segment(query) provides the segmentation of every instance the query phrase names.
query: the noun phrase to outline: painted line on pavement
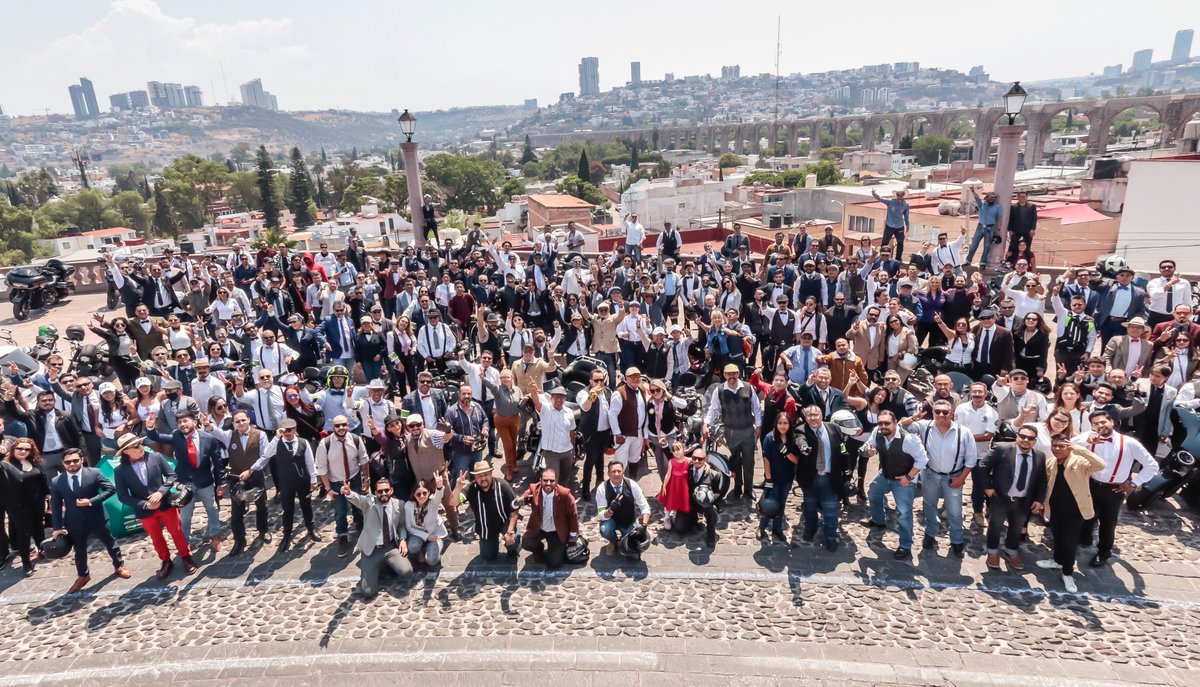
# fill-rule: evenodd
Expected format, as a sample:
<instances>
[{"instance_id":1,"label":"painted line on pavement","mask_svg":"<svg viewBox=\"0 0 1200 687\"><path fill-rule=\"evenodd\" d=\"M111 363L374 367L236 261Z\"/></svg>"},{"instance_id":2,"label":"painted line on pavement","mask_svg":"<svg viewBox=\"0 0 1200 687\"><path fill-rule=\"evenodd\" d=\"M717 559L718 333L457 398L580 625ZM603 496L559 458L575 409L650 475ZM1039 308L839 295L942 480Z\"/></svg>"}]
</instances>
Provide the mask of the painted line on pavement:
<instances>
[{"instance_id":1,"label":"painted line on pavement","mask_svg":"<svg viewBox=\"0 0 1200 687\"><path fill-rule=\"evenodd\" d=\"M847 575L813 574L761 571L655 571L633 574L620 571L599 571L591 569L551 570L540 569L516 571L501 569L449 570L443 569L438 576L450 581L461 579L535 581L544 580L558 582L574 580L678 580L806 583L835 586L864 586L885 589L948 591L969 591L1022 597L1091 600L1139 606L1159 605L1183 608L1200 608L1200 600L1169 599L1160 597L1089 592L1068 593L1064 590L971 583L955 583ZM118 597L173 596L211 590L238 589L250 587L313 587L356 584L360 578L356 575L342 575L308 580L296 578L268 578L241 580L202 580L193 584L171 585L163 587L136 587L125 590L103 589L91 592L85 590L76 594L98 599ZM58 592L0 593L0 605L44 603L66 594ZM417 581L431 579L432 573L421 573L414 576Z\"/></svg>"}]
</instances>

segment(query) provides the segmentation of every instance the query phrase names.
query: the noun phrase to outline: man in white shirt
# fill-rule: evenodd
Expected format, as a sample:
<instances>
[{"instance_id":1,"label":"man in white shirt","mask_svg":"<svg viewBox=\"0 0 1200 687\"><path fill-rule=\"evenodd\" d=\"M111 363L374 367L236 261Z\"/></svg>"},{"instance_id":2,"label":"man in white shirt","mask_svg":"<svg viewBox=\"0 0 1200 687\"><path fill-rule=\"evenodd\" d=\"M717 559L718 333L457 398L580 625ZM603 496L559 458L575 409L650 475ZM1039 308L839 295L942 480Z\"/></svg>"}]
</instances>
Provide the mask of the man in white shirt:
<instances>
[{"instance_id":1,"label":"man in white shirt","mask_svg":"<svg viewBox=\"0 0 1200 687\"><path fill-rule=\"evenodd\" d=\"M282 390L274 384L273 374L267 369L256 371L258 383L257 387L243 392L245 373L239 370L235 377L234 393L239 399L239 404L242 408L250 410L255 419L255 426L266 431L272 438L284 416L284 399Z\"/></svg>"},{"instance_id":2,"label":"man in white shirt","mask_svg":"<svg viewBox=\"0 0 1200 687\"><path fill-rule=\"evenodd\" d=\"M353 507L341 492L342 486L348 484L354 492L369 493L369 454L361 437L349 433L349 419L345 416L336 416L333 422L334 432L318 442L315 458L315 473L327 489L326 500L334 503L335 530L338 538L338 558L346 557L350 551L348 534L349 530L348 518L352 511L356 527L361 533L363 520L361 510Z\"/></svg>"},{"instance_id":3,"label":"man in white shirt","mask_svg":"<svg viewBox=\"0 0 1200 687\"><path fill-rule=\"evenodd\" d=\"M562 485L570 488L574 480L574 444L572 437L576 425L573 411L565 406L566 390L560 386L553 387L548 396L544 394L535 381L530 384L527 392L539 419L539 425L541 429L541 451L547 467L556 471Z\"/></svg>"},{"instance_id":4,"label":"man in white shirt","mask_svg":"<svg viewBox=\"0 0 1200 687\"><path fill-rule=\"evenodd\" d=\"M915 498L915 481L928 464L928 455L916 434L901 432L896 415L892 411L884 410L879 413L876 427L865 441L869 456L878 457L880 470L869 487L868 496L870 515L862 524L872 529L886 529L885 498L889 492L894 496L898 516L899 544L892 557L898 560L910 560L913 534L913 502Z\"/></svg>"},{"instance_id":5,"label":"man in white shirt","mask_svg":"<svg viewBox=\"0 0 1200 687\"><path fill-rule=\"evenodd\" d=\"M928 462L920 477L925 519L924 548L934 552L940 524L938 509L939 500L943 500L950 531L951 550L956 557L963 558L965 549L962 508L963 504L962 491L968 476L978 461L976 444L972 431L953 420L955 411L950 400L940 399L932 404L933 420L917 420L910 427L911 431L919 436L926 451Z\"/></svg>"},{"instance_id":6,"label":"man in white shirt","mask_svg":"<svg viewBox=\"0 0 1200 687\"><path fill-rule=\"evenodd\" d=\"M1192 286L1189 281L1176 275L1176 262L1171 259L1165 259L1159 262L1160 276L1148 282L1146 289L1150 297L1148 325L1152 330L1157 324L1172 320L1175 306L1181 304L1191 304L1192 296Z\"/></svg>"},{"instance_id":7,"label":"man in white shirt","mask_svg":"<svg viewBox=\"0 0 1200 687\"><path fill-rule=\"evenodd\" d=\"M366 387L366 396L358 401L359 428L364 435L369 437L369 426L368 419L373 420L375 426L383 429L396 414L395 409L391 399L384 397L388 386L382 379L374 378Z\"/></svg>"},{"instance_id":8,"label":"man in white shirt","mask_svg":"<svg viewBox=\"0 0 1200 687\"><path fill-rule=\"evenodd\" d=\"M337 263L337 257L329 251L328 244L322 243L320 246L320 252L313 256L315 264L323 268L327 277L332 277Z\"/></svg>"},{"instance_id":9,"label":"man in white shirt","mask_svg":"<svg viewBox=\"0 0 1200 687\"><path fill-rule=\"evenodd\" d=\"M1085 522L1080 546L1090 547L1093 535L1099 524L1099 541L1096 553L1088 564L1094 568L1103 567L1111 556L1121 507L1127 495L1148 482L1159 473L1159 466L1153 455L1133 437L1115 432L1112 417L1105 411L1096 411L1088 414L1092 429L1075 437L1072 443L1088 448L1105 462L1105 468L1091 475L1090 487L1095 517ZM1135 475L1132 470L1135 463L1141 466Z\"/></svg>"},{"instance_id":10,"label":"man in white shirt","mask_svg":"<svg viewBox=\"0 0 1200 687\"><path fill-rule=\"evenodd\" d=\"M276 378L288 372L288 367L294 359L298 356L297 352L276 340L277 335L274 330L266 329L260 332L259 340L254 343L252 353L252 364L258 369L264 369L270 371Z\"/></svg>"},{"instance_id":11,"label":"man in white shirt","mask_svg":"<svg viewBox=\"0 0 1200 687\"><path fill-rule=\"evenodd\" d=\"M624 222L625 238L625 254L633 258L635 264L640 264L642 259L642 243L646 236L646 232L643 226L639 223L637 214L627 214Z\"/></svg>"},{"instance_id":12,"label":"man in white shirt","mask_svg":"<svg viewBox=\"0 0 1200 687\"><path fill-rule=\"evenodd\" d=\"M444 371L446 362L452 358L458 341L450 327L441 321L441 312L435 308L428 312L428 322L417 334L417 351L425 359L427 367L435 368L440 371Z\"/></svg>"},{"instance_id":13,"label":"man in white shirt","mask_svg":"<svg viewBox=\"0 0 1200 687\"><path fill-rule=\"evenodd\" d=\"M730 467L735 474L730 497L737 498L743 495L748 498L753 498L752 488L756 450L762 427L762 409L759 397L746 382L740 379L740 370L736 364L728 364L723 369L725 383L714 389L701 431L701 444L707 444L710 425L720 418L724 427L724 438L730 453Z\"/></svg>"},{"instance_id":14,"label":"man in white shirt","mask_svg":"<svg viewBox=\"0 0 1200 687\"><path fill-rule=\"evenodd\" d=\"M568 295L582 295L582 285L591 283L594 279L591 273L583 267L581 257L577 256L572 259L571 267L567 271L563 278L563 284L564 292Z\"/></svg>"},{"instance_id":15,"label":"man in white shirt","mask_svg":"<svg viewBox=\"0 0 1200 687\"><path fill-rule=\"evenodd\" d=\"M221 380L211 374L211 362L206 358L198 358L194 364L197 377L192 382L192 395L203 412L207 412L209 407L209 398L218 397L223 400L227 400L227 387Z\"/></svg>"},{"instance_id":16,"label":"man in white shirt","mask_svg":"<svg viewBox=\"0 0 1200 687\"><path fill-rule=\"evenodd\" d=\"M972 433L976 446L976 456L985 455L990 450L991 442L999 427L999 414L987 401L989 392L987 385L982 382L973 382L969 388L968 399L956 408L955 421ZM974 525L981 528L986 527L986 520L983 513L986 500L982 490L973 484L972 495L973 521Z\"/></svg>"},{"instance_id":17,"label":"man in white shirt","mask_svg":"<svg viewBox=\"0 0 1200 687\"><path fill-rule=\"evenodd\" d=\"M948 236L947 232L939 232L937 246L933 248L930 257L931 273L936 275L943 272L944 265L953 265L956 274L962 274L961 261L961 249L966 237L966 228L962 226L959 236L952 242L947 242Z\"/></svg>"}]
</instances>

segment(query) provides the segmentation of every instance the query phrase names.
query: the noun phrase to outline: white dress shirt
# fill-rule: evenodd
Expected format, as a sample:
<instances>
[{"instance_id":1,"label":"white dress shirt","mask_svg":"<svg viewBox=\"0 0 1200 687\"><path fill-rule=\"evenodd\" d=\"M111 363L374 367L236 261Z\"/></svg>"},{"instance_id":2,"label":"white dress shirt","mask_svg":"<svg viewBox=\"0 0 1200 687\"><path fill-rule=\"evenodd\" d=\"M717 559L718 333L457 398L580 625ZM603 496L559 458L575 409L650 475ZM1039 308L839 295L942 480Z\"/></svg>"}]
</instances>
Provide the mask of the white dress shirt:
<instances>
[{"instance_id":1,"label":"white dress shirt","mask_svg":"<svg viewBox=\"0 0 1200 687\"><path fill-rule=\"evenodd\" d=\"M968 401L962 403L956 408L955 415L956 423L966 428L973 436L988 433L994 434L998 430L999 417L996 410L985 402L981 408L977 409ZM990 445L990 441L976 441L976 455L988 452Z\"/></svg>"},{"instance_id":2,"label":"white dress shirt","mask_svg":"<svg viewBox=\"0 0 1200 687\"><path fill-rule=\"evenodd\" d=\"M563 408L559 410L554 408L550 395L546 394L539 394L541 408L539 415L542 434L541 447L546 450L562 453L573 450L572 433L575 427L575 420L573 411L564 404Z\"/></svg>"},{"instance_id":3,"label":"white dress shirt","mask_svg":"<svg viewBox=\"0 0 1200 687\"><path fill-rule=\"evenodd\" d=\"M1091 446L1088 440L1094 433L1089 431L1073 437L1073 443L1090 450L1104 461L1105 469L1092 474L1091 478L1097 482L1118 485L1130 480L1135 487L1147 484L1159 471L1159 466L1153 455L1135 438L1114 431L1109 440ZM1134 462L1141 464L1141 470L1131 480L1131 473Z\"/></svg>"},{"instance_id":4,"label":"white dress shirt","mask_svg":"<svg viewBox=\"0 0 1200 687\"><path fill-rule=\"evenodd\" d=\"M978 457L976 443L973 438L974 433L967 427L956 422L952 422L947 432L943 433L938 427L935 420L918 420L911 425L910 430L921 438L928 457L928 467L938 473L955 475L964 469L972 469L977 463Z\"/></svg>"}]
</instances>

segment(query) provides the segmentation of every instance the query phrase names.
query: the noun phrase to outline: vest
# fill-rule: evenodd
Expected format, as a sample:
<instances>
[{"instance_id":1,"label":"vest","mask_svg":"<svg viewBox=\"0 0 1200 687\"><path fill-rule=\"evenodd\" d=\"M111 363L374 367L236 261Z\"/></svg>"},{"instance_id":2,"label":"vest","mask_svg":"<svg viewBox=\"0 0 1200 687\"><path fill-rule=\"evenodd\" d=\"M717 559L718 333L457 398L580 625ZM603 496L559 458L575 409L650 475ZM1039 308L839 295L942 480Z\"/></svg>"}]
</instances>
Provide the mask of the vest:
<instances>
[{"instance_id":1,"label":"vest","mask_svg":"<svg viewBox=\"0 0 1200 687\"><path fill-rule=\"evenodd\" d=\"M679 244L679 234L673 230L672 231L662 233L662 253L665 255L672 255L678 252Z\"/></svg>"},{"instance_id":2,"label":"vest","mask_svg":"<svg viewBox=\"0 0 1200 687\"><path fill-rule=\"evenodd\" d=\"M667 369L667 356L668 350L665 345L661 346L652 344L645 352L643 358L643 374L652 379L667 379L669 372Z\"/></svg>"},{"instance_id":3,"label":"vest","mask_svg":"<svg viewBox=\"0 0 1200 687\"><path fill-rule=\"evenodd\" d=\"M600 409L599 396L597 402L592 404L591 408L585 412L581 412L578 423L578 428L580 432L585 438L594 436L597 431ZM611 401L611 390L604 388L600 395L607 401Z\"/></svg>"},{"instance_id":4,"label":"vest","mask_svg":"<svg viewBox=\"0 0 1200 687\"><path fill-rule=\"evenodd\" d=\"M291 484L306 490L313 480L313 475L309 474L306 461L307 451L311 450L306 441L297 439L296 446L298 450L294 453L288 451L286 442L280 441L275 456L278 476L281 483Z\"/></svg>"},{"instance_id":5,"label":"vest","mask_svg":"<svg viewBox=\"0 0 1200 687\"><path fill-rule=\"evenodd\" d=\"M248 434L248 441L245 449L242 448L240 437L235 434L231 439L228 449L229 463L229 471L236 475L250 469L260 455L259 443L262 435L261 431L253 427Z\"/></svg>"},{"instance_id":6,"label":"vest","mask_svg":"<svg viewBox=\"0 0 1200 687\"><path fill-rule=\"evenodd\" d=\"M880 469L884 476L890 479L896 479L910 473L915 463L915 459L903 451L903 439L905 434L898 429L889 447L885 447L885 442L882 434L876 434L876 444L880 465Z\"/></svg>"},{"instance_id":7,"label":"vest","mask_svg":"<svg viewBox=\"0 0 1200 687\"><path fill-rule=\"evenodd\" d=\"M1015 394L1011 392L995 406L1001 420L1010 420L1015 418L1019 415L1020 409L1015 398ZM1037 402L1036 392L1031 389L1027 389L1024 397L1027 405Z\"/></svg>"},{"instance_id":8,"label":"vest","mask_svg":"<svg viewBox=\"0 0 1200 687\"><path fill-rule=\"evenodd\" d=\"M1062 337L1059 338L1056 344L1056 349L1061 352L1068 353L1082 353L1086 351L1089 334L1094 326L1091 318L1085 315L1076 315L1072 313L1067 318Z\"/></svg>"},{"instance_id":9,"label":"vest","mask_svg":"<svg viewBox=\"0 0 1200 687\"><path fill-rule=\"evenodd\" d=\"M720 389L721 415L726 428L733 430L743 430L750 429L753 424L753 419L751 401L751 391L748 384L743 384L737 392L729 390L728 385L722 385Z\"/></svg>"},{"instance_id":10,"label":"vest","mask_svg":"<svg viewBox=\"0 0 1200 687\"><path fill-rule=\"evenodd\" d=\"M618 415L618 430L622 436L637 436L641 433L638 421L637 400L629 398L629 386L625 383L617 392L622 398L622 407ZM640 388L636 390L636 395L642 399L643 405L648 405L645 395Z\"/></svg>"},{"instance_id":11,"label":"vest","mask_svg":"<svg viewBox=\"0 0 1200 687\"><path fill-rule=\"evenodd\" d=\"M802 273L799 277L799 284L797 288L798 297L797 302L803 304L806 298L810 296L815 298L821 304L821 296L822 282L825 278L815 271L812 273Z\"/></svg>"},{"instance_id":12,"label":"vest","mask_svg":"<svg viewBox=\"0 0 1200 687\"><path fill-rule=\"evenodd\" d=\"M632 524L636 517L636 506L628 480L623 479L622 484L624 491L623 498L618 502L614 504L614 500L617 496L616 489L610 480L605 480L606 500L612 512L612 517L619 528L625 528Z\"/></svg>"},{"instance_id":13,"label":"vest","mask_svg":"<svg viewBox=\"0 0 1200 687\"><path fill-rule=\"evenodd\" d=\"M657 436L665 436L677 428L677 414L676 409L670 401L664 400L662 416L662 434ZM647 433L655 433L657 419L654 412L655 405L653 401L649 401L646 406L647 420Z\"/></svg>"},{"instance_id":14,"label":"vest","mask_svg":"<svg viewBox=\"0 0 1200 687\"><path fill-rule=\"evenodd\" d=\"M794 340L794 335L796 320L795 314L789 311L789 316L786 325L782 319L782 311L776 311L771 320L770 329L770 341L777 346L789 344Z\"/></svg>"},{"instance_id":15,"label":"vest","mask_svg":"<svg viewBox=\"0 0 1200 687\"><path fill-rule=\"evenodd\" d=\"M421 481L432 480L435 473L444 468L447 463L442 449L434 447L430 438L429 429L421 433L420 437L416 442L408 441L409 460L414 478Z\"/></svg>"}]
</instances>

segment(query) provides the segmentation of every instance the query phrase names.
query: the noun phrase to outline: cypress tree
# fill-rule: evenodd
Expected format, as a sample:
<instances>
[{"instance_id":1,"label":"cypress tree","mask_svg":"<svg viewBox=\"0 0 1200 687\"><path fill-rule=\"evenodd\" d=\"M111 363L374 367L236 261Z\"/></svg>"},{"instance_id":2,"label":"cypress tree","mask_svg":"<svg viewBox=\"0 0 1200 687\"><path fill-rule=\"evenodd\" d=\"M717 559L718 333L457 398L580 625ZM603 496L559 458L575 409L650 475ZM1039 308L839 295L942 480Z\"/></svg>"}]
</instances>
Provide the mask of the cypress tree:
<instances>
[{"instance_id":1,"label":"cypress tree","mask_svg":"<svg viewBox=\"0 0 1200 687\"><path fill-rule=\"evenodd\" d=\"M155 185L154 191L155 207L155 212L153 220L153 226L156 232L162 236L173 236L177 238L176 227L167 196L164 191L161 183Z\"/></svg>"},{"instance_id":2,"label":"cypress tree","mask_svg":"<svg viewBox=\"0 0 1200 687\"><path fill-rule=\"evenodd\" d=\"M311 179L303 157L298 147L294 147L291 152L291 173L290 178L292 194L292 209L296 227L307 227L312 225L316 219L311 215L309 210Z\"/></svg>"},{"instance_id":3,"label":"cypress tree","mask_svg":"<svg viewBox=\"0 0 1200 687\"><path fill-rule=\"evenodd\" d=\"M586 151L584 148L581 153L578 165L578 170L577 175L582 181L590 181L590 165Z\"/></svg>"},{"instance_id":4,"label":"cypress tree","mask_svg":"<svg viewBox=\"0 0 1200 687\"><path fill-rule=\"evenodd\" d=\"M260 146L257 153L257 177L261 200L261 209L264 214L264 227L269 228L279 228L279 206L275 194L275 189L273 181L272 160L264 145Z\"/></svg>"}]
</instances>

